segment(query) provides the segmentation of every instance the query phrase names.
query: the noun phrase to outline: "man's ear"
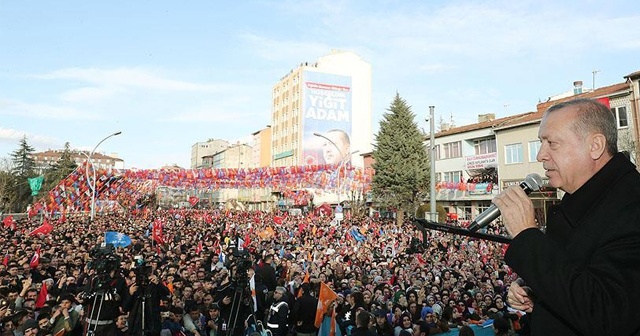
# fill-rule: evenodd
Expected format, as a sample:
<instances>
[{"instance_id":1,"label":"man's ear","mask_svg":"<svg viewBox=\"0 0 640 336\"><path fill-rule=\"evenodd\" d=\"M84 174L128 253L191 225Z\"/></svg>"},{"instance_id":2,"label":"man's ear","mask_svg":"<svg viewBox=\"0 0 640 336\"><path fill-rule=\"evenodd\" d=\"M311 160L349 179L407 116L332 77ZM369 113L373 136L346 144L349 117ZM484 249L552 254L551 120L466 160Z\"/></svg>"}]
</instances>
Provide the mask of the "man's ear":
<instances>
[{"instance_id":1,"label":"man's ear","mask_svg":"<svg viewBox=\"0 0 640 336\"><path fill-rule=\"evenodd\" d=\"M591 159L596 160L602 157L606 150L607 144L605 136L602 134L597 133L590 136L590 142L589 140L590 148L589 148Z\"/></svg>"}]
</instances>

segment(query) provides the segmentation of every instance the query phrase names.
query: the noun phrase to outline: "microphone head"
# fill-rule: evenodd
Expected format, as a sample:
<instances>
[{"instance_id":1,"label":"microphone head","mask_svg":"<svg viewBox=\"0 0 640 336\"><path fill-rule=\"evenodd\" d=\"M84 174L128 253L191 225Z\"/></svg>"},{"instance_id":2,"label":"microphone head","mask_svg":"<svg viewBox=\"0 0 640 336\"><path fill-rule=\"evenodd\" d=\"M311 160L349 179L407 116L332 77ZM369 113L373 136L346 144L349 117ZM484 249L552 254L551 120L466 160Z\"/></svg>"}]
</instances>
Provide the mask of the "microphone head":
<instances>
[{"instance_id":1,"label":"microphone head","mask_svg":"<svg viewBox=\"0 0 640 336\"><path fill-rule=\"evenodd\" d=\"M538 174L534 173L530 173L532 174L527 175L524 180L523 182L533 191L538 191L542 185L543 183L542 177Z\"/></svg>"}]
</instances>

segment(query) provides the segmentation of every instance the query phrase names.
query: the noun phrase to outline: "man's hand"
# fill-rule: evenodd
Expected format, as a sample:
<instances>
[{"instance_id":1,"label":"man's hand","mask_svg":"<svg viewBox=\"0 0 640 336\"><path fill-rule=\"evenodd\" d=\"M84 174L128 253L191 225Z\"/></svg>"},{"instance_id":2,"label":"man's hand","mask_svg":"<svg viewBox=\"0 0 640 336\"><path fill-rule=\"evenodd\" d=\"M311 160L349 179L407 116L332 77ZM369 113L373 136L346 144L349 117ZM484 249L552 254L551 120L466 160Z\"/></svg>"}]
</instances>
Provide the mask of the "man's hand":
<instances>
[{"instance_id":1,"label":"man's hand","mask_svg":"<svg viewBox=\"0 0 640 336\"><path fill-rule=\"evenodd\" d=\"M129 287L129 291L130 295L134 295L137 290L138 290L138 287L135 283Z\"/></svg>"},{"instance_id":2,"label":"man's hand","mask_svg":"<svg viewBox=\"0 0 640 336\"><path fill-rule=\"evenodd\" d=\"M512 308L530 313L533 311L534 305L526 290L515 281L510 285L507 297L507 302Z\"/></svg>"},{"instance_id":3,"label":"man's hand","mask_svg":"<svg viewBox=\"0 0 640 336\"><path fill-rule=\"evenodd\" d=\"M511 186L496 197L492 202L499 208L503 223L511 237L515 237L521 232L529 228L536 228L534 213L533 203L521 187L517 186Z\"/></svg>"}]
</instances>

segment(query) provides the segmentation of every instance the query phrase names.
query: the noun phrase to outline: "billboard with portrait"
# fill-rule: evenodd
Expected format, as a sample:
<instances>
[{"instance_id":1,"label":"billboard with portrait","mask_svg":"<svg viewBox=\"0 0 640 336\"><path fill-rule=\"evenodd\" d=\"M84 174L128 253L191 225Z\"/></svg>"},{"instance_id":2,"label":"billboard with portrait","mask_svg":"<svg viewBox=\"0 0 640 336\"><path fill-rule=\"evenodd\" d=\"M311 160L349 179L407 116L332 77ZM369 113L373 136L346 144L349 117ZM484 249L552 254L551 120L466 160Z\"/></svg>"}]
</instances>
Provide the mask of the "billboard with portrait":
<instances>
[{"instance_id":1,"label":"billboard with portrait","mask_svg":"<svg viewBox=\"0 0 640 336\"><path fill-rule=\"evenodd\" d=\"M302 77L303 93L303 105L301 110L303 121L303 138L302 148L303 152L301 165L326 164L345 164L351 160L352 102L351 77L310 71L304 71Z\"/></svg>"}]
</instances>

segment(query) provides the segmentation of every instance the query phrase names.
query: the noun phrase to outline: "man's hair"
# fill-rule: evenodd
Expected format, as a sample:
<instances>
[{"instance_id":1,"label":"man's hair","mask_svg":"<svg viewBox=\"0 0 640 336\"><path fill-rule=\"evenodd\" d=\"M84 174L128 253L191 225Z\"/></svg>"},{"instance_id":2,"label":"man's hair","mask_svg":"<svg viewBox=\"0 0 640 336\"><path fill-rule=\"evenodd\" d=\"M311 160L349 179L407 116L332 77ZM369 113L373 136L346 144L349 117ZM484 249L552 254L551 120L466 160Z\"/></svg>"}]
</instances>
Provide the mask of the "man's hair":
<instances>
[{"instance_id":1,"label":"man's hair","mask_svg":"<svg viewBox=\"0 0 640 336\"><path fill-rule=\"evenodd\" d=\"M371 320L371 316L369 312L365 311L361 311L357 316L356 320L358 328L359 327L368 327L369 324Z\"/></svg>"},{"instance_id":2,"label":"man's hair","mask_svg":"<svg viewBox=\"0 0 640 336\"><path fill-rule=\"evenodd\" d=\"M549 108L545 113L545 115L564 108L571 107L576 109L577 117L571 126L573 132L583 137L593 133L598 133L603 134L607 143L606 151L611 155L615 155L618 151L617 144L617 130L615 117L609 108L597 101L590 99L582 98L559 103Z\"/></svg>"}]
</instances>

